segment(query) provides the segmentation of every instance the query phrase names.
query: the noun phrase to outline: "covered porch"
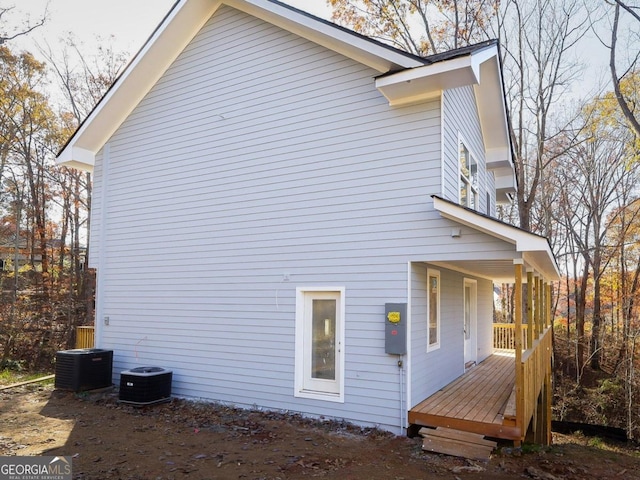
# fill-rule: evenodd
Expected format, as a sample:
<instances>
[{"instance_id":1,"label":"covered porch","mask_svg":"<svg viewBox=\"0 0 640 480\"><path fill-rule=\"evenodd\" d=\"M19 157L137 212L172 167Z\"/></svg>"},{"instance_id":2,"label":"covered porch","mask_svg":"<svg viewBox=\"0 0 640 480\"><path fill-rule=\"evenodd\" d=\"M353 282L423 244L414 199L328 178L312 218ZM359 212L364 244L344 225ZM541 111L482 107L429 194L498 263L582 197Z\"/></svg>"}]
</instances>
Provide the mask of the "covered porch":
<instances>
[{"instance_id":1,"label":"covered porch","mask_svg":"<svg viewBox=\"0 0 640 480\"><path fill-rule=\"evenodd\" d=\"M478 434L491 438L509 440L518 445L526 439L541 444L549 444L551 440L551 376L552 354L551 282L559 279L559 272L549 245L546 239L434 196L434 208L444 218L452 221L452 243L437 253L438 258L424 259L430 264L476 277L488 279L497 284L505 283L513 286L513 318L510 324L493 324L493 353L459 377L424 399L417 398L408 410L409 433L417 433L420 427L443 428ZM456 248L455 242L468 237L470 242L489 245L481 236L493 241L494 251ZM478 323L493 322L489 317L477 319Z\"/></svg>"},{"instance_id":2,"label":"covered porch","mask_svg":"<svg viewBox=\"0 0 640 480\"><path fill-rule=\"evenodd\" d=\"M537 444L551 444L551 374L552 330L548 324L528 349L517 355L515 343L511 349L497 348L492 355L448 385L415 406L408 412L408 423L413 426L440 427L478 434L491 438L509 440L518 445L528 437ZM516 329L514 324L494 324L495 339L501 338L497 332ZM521 335L527 343L525 329L521 329Z\"/></svg>"},{"instance_id":3,"label":"covered porch","mask_svg":"<svg viewBox=\"0 0 640 480\"><path fill-rule=\"evenodd\" d=\"M509 402L515 386L514 351L499 350L453 382L426 399L409 411L409 424L433 427L442 427L485 435L494 438L519 439L519 434L513 422L515 417L514 402Z\"/></svg>"}]
</instances>

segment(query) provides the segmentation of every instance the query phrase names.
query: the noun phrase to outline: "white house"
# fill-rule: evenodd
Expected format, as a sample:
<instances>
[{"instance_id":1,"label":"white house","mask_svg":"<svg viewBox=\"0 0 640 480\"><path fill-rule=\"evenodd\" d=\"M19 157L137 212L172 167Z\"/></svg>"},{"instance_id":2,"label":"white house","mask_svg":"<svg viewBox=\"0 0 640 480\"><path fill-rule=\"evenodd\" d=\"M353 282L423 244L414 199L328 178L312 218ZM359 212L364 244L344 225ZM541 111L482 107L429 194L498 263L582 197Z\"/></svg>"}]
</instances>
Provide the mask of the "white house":
<instances>
[{"instance_id":1,"label":"white house","mask_svg":"<svg viewBox=\"0 0 640 480\"><path fill-rule=\"evenodd\" d=\"M515 184L497 44L492 41L425 58L402 52L273 0L180 0L59 154L59 163L93 172L90 266L97 269L96 346L114 350L114 374L136 366L156 365L172 369L174 395L343 419L403 433L411 423L430 425L430 420L408 417L414 407L493 354L493 282L539 281L542 287L559 277L547 240L493 219L497 202L508 202Z\"/></svg>"}]
</instances>

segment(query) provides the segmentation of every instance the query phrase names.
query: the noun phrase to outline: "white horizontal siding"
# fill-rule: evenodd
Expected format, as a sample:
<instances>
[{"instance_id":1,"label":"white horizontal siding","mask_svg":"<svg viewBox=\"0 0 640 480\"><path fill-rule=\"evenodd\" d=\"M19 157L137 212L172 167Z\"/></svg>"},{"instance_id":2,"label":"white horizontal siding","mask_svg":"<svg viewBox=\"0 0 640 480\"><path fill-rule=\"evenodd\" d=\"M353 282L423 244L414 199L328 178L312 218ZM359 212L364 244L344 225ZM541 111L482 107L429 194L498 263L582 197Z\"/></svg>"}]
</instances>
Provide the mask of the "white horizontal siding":
<instances>
[{"instance_id":1,"label":"white horizontal siding","mask_svg":"<svg viewBox=\"0 0 640 480\"><path fill-rule=\"evenodd\" d=\"M393 110L374 87L375 71L226 6L217 12L111 138L106 210L95 209L92 236L95 259L100 247L105 259L100 315L110 316L109 326L103 326L102 347L115 349L114 372L142 364L159 365L173 369L175 394L336 417L392 429L399 424L400 376L396 357L384 354L384 303L407 301L407 260L412 255L423 255L430 236L427 211L430 194L439 191L440 106L438 101ZM300 286L340 285L346 287L345 404L294 397L294 367L295 289ZM97 158L95 192L100 197L104 183L100 154ZM101 221L105 222L104 239L97 238Z\"/></svg>"},{"instance_id":2,"label":"white horizontal siding","mask_svg":"<svg viewBox=\"0 0 640 480\"><path fill-rule=\"evenodd\" d=\"M427 352L427 333L428 329L427 306L427 265L414 263L411 265L412 277L412 322L411 395L410 404L414 406L456 378L464 372L462 322L462 275L438 268L430 267L440 272L441 291L440 296L440 308L441 312L440 327L440 345L438 349ZM461 289L457 289L459 283Z\"/></svg>"},{"instance_id":3,"label":"white horizontal siding","mask_svg":"<svg viewBox=\"0 0 640 480\"><path fill-rule=\"evenodd\" d=\"M444 91L442 96L443 138L443 162L444 166L443 185L443 193L446 199L456 202L459 202L459 159L458 138L463 139L470 152L478 163L478 175L480 212L485 214L491 212L491 206L487 207L487 192L489 192L492 204L495 204L495 190L486 169L485 149L480 124L473 86L467 86Z\"/></svg>"},{"instance_id":4,"label":"white horizontal siding","mask_svg":"<svg viewBox=\"0 0 640 480\"><path fill-rule=\"evenodd\" d=\"M411 351L411 392L410 405L415 406L464 373L464 312L463 291L465 278L475 279L478 285L477 332L478 361L482 360L492 353L493 291L491 281L467 276L460 273L421 263L411 263L411 336L412 340ZM441 288L441 319L440 345L438 349L427 352L427 335L428 329L427 306L427 268L440 272Z\"/></svg>"}]
</instances>

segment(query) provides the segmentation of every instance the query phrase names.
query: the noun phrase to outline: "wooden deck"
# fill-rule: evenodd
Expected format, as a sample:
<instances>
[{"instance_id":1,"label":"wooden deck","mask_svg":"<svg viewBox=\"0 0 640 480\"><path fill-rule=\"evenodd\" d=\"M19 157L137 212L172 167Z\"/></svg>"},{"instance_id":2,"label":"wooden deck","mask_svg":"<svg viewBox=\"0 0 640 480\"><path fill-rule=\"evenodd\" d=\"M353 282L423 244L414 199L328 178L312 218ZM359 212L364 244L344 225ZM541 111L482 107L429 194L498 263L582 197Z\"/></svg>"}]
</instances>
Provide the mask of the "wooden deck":
<instances>
[{"instance_id":1,"label":"wooden deck","mask_svg":"<svg viewBox=\"0 0 640 480\"><path fill-rule=\"evenodd\" d=\"M514 395L515 375L515 355L513 351L499 350L488 358L445 387L411 409L409 413L409 424L433 427L443 427L481 434L489 437L512 440L519 440L521 436L520 428L516 428Z\"/></svg>"}]
</instances>

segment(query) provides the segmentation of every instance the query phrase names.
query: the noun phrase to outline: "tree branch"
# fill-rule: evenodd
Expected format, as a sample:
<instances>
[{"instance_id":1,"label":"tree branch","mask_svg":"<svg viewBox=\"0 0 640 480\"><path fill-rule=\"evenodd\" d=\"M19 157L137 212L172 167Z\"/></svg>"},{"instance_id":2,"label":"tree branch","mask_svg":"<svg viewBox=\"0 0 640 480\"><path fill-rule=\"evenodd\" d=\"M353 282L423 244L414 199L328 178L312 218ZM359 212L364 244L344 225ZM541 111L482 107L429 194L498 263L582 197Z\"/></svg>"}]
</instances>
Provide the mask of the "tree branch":
<instances>
[{"instance_id":1,"label":"tree branch","mask_svg":"<svg viewBox=\"0 0 640 480\"><path fill-rule=\"evenodd\" d=\"M619 25L620 7L620 1L616 0L614 19L612 27L612 33L610 51L610 61L609 63L614 90L616 99L625 117L638 137L640 137L640 123L629 106L622 92L620 84L621 78L618 77L616 66L616 56L617 36Z\"/></svg>"}]
</instances>

